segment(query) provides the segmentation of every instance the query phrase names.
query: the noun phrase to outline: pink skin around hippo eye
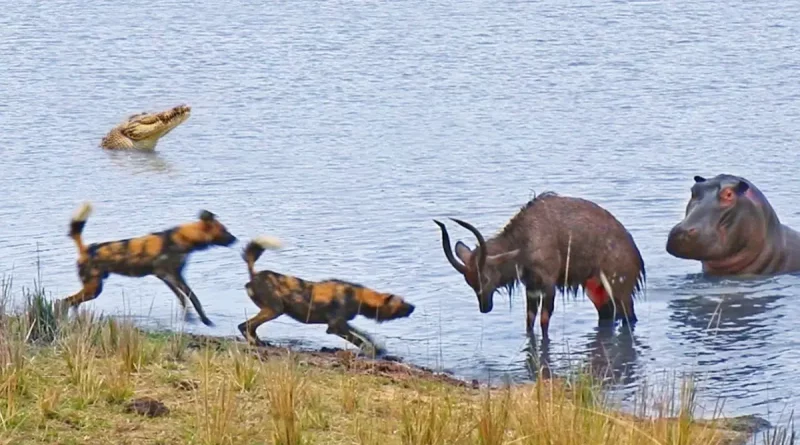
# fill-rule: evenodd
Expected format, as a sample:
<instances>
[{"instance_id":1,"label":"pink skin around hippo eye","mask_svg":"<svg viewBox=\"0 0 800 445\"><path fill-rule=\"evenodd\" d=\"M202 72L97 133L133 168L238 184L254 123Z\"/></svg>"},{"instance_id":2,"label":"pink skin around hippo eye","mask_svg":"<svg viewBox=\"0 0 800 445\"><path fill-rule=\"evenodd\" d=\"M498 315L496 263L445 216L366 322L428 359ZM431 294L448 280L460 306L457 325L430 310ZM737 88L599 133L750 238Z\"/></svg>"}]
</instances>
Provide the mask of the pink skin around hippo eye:
<instances>
[{"instance_id":1,"label":"pink skin around hippo eye","mask_svg":"<svg viewBox=\"0 0 800 445\"><path fill-rule=\"evenodd\" d=\"M732 204L734 200L735 196L735 192L730 188L726 188L721 190L719 196L722 205L727 206Z\"/></svg>"}]
</instances>

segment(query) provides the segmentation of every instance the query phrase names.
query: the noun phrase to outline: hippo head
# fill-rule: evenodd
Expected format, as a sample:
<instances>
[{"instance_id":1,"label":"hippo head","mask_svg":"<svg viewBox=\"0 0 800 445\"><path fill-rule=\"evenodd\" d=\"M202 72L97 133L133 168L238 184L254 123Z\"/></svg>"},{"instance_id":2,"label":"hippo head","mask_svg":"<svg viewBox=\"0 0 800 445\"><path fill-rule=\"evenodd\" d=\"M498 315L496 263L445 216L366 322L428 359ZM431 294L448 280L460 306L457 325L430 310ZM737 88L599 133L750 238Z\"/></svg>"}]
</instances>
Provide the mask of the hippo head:
<instances>
[{"instance_id":1,"label":"hippo head","mask_svg":"<svg viewBox=\"0 0 800 445\"><path fill-rule=\"evenodd\" d=\"M698 175L694 177L695 184L691 187L691 197L687 205L684 219L673 227L669 233L666 248L668 253L678 258L698 260L704 263L704 267L726 269L749 258L758 253L753 246L763 246L768 232L773 227L780 224L774 211L764 196L752 183L741 177L725 174L721 174L709 180Z\"/></svg>"}]
</instances>

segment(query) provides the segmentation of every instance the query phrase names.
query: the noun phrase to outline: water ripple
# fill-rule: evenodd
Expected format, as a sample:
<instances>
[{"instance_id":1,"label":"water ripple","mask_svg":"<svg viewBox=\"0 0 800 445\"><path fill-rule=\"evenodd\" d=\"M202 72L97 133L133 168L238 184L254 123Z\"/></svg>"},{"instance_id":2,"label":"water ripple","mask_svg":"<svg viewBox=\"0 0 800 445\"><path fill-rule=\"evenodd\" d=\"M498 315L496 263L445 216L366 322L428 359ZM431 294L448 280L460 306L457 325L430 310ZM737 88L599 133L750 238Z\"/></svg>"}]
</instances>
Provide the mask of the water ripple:
<instances>
[{"instance_id":1,"label":"water ripple","mask_svg":"<svg viewBox=\"0 0 800 445\"><path fill-rule=\"evenodd\" d=\"M800 227L800 213L793 208L800 186L796 176L799 109L795 53L800 5L786 4L767 10L753 4L624 1L559 4L512 2L440 4L291 2L268 8L242 2L167 0L153 6L11 1L0 18L0 61L4 69L0 100L4 204L0 209L0 266L27 284L41 261L45 285L57 296L77 290L74 247L65 235L69 214L85 199L96 203L84 235L89 242L134 236L194 218L202 207L214 211L243 241L263 232L284 238L287 249L266 254L258 265L313 279L340 277L402 294L419 306L413 318L384 324L356 321L399 355L470 378L528 378L535 363L547 363L556 374L578 360L614 377L628 393L648 375L665 370L697 370L712 396L726 396L728 411L763 414L777 405L800 401L793 384L798 377L793 305L798 281L790 276L752 282L704 280L695 263L674 259L664 252L665 234L682 215L693 176L730 172L748 176L767 194L785 223ZM648 266L648 289L637 306L640 322L634 333L597 330L594 311L585 298L558 298L549 345L527 344L521 295L499 296L493 313L480 315L474 295L443 257L434 218L463 217L490 234L499 229L530 196L547 190L590 198L612 211L633 233ZM218 327L191 326L196 331L228 335L254 308L243 291L246 273L237 248L209 250L192 258L186 275ZM128 114L180 104L192 104L192 118L161 141L156 154L106 153L96 146L104 133ZM108 312L121 310L121 301L145 323L171 325L177 301L157 280L114 277L92 307ZM261 328L265 339L317 346L344 346L321 328L279 319ZM454 227L452 236L473 243L466 232Z\"/></svg>"}]
</instances>

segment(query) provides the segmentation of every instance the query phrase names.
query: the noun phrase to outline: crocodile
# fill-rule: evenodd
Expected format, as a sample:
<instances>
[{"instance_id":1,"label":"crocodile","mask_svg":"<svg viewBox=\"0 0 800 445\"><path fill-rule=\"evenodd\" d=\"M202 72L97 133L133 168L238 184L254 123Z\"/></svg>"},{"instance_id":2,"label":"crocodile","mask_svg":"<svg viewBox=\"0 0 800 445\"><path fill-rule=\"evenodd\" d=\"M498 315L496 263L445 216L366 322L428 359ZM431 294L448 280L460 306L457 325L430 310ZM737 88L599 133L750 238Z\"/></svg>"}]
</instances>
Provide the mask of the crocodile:
<instances>
[{"instance_id":1,"label":"crocodile","mask_svg":"<svg viewBox=\"0 0 800 445\"><path fill-rule=\"evenodd\" d=\"M132 115L116 126L102 139L100 146L105 149L128 149L153 150L160 139L189 118L192 109L187 105L180 105L165 111L152 113L145 112Z\"/></svg>"}]
</instances>

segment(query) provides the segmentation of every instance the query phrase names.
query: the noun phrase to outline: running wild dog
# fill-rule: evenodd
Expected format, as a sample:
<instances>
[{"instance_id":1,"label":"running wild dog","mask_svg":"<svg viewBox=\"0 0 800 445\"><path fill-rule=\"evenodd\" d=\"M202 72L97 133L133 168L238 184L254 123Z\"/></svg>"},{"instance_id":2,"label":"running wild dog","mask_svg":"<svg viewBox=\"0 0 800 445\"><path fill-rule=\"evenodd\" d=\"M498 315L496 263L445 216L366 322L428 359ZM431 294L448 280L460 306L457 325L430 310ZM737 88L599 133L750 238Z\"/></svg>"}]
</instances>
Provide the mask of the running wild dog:
<instances>
[{"instance_id":1,"label":"running wild dog","mask_svg":"<svg viewBox=\"0 0 800 445\"><path fill-rule=\"evenodd\" d=\"M77 269L83 287L78 292L58 302L58 311L77 307L82 303L98 297L103 290L103 282L111 273L132 277L140 277L154 275L168 286L175 294L184 310L186 310L186 296L190 299L202 322L208 326L213 326L212 322L208 319L197 297L184 280L182 273L189 255L193 252L206 249L211 246L229 246L236 242L236 238L218 221L213 213L203 209L199 214L198 221L184 224L159 232L153 233L136 238L85 245L82 239L82 232L92 209L90 203L85 203L76 212L71 220L69 236L74 240L78 250Z\"/></svg>"},{"instance_id":2,"label":"running wild dog","mask_svg":"<svg viewBox=\"0 0 800 445\"><path fill-rule=\"evenodd\" d=\"M454 250L461 262L454 258L447 230L442 222L434 220L441 230L444 253L451 265L463 276L478 298L480 313L489 313L493 307L493 295L498 288L505 287L510 294L519 281L526 287L526 331L531 334L541 299L543 304L540 322L543 337L547 337L550 318L553 314L556 290L570 291L575 295L581 285L598 312L599 321L604 322L621 319L632 324L637 321L634 309L634 298L644 284L645 276L644 262L631 235L613 215L593 202L578 198L559 196L551 191L540 195L527 203L506 225L500 233L488 240L473 226L461 220L452 219L474 234L479 245L473 250L458 240Z\"/></svg>"},{"instance_id":3,"label":"running wild dog","mask_svg":"<svg viewBox=\"0 0 800 445\"><path fill-rule=\"evenodd\" d=\"M313 282L267 270L256 272L254 265L266 249L279 249L280 243L274 238L261 236L248 243L242 255L247 264L250 280L244 285L248 295L260 310L255 316L237 326L239 330L248 342L256 346L266 346L256 335L256 329L262 324L285 314L297 321L306 324L328 324L327 333L336 335L352 343L360 348L369 347L377 354L383 353L369 336L353 327L348 323L359 314L378 322L411 316L416 306L404 301L400 296L379 292L357 284L335 279Z\"/></svg>"}]
</instances>

